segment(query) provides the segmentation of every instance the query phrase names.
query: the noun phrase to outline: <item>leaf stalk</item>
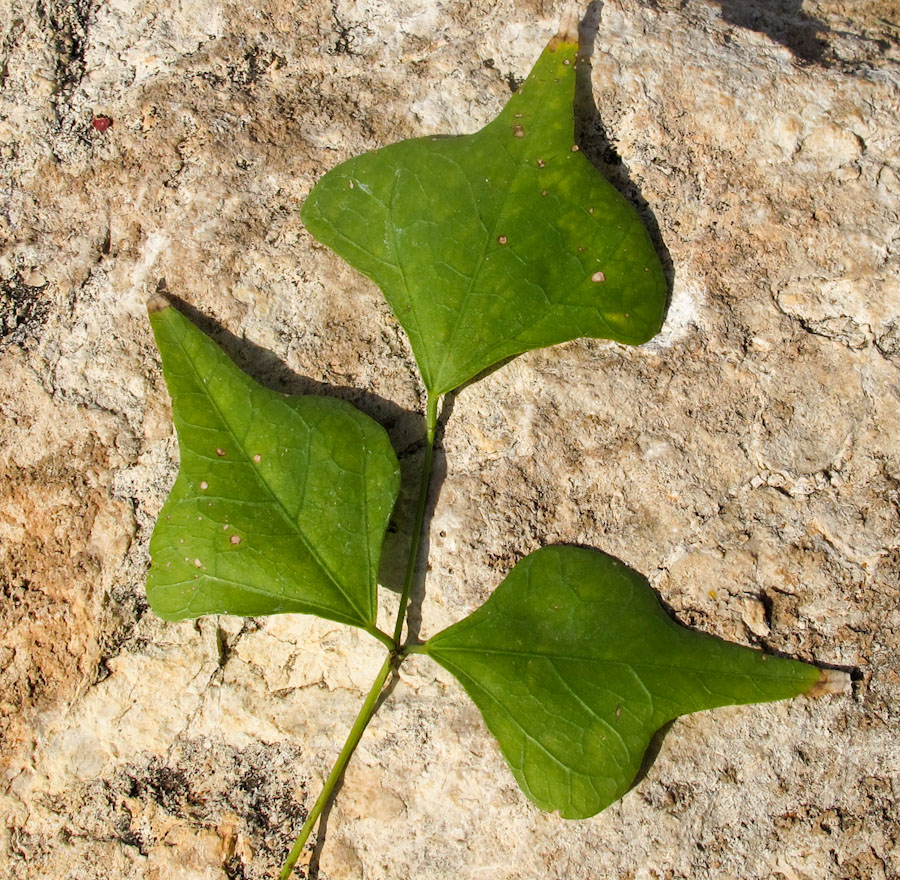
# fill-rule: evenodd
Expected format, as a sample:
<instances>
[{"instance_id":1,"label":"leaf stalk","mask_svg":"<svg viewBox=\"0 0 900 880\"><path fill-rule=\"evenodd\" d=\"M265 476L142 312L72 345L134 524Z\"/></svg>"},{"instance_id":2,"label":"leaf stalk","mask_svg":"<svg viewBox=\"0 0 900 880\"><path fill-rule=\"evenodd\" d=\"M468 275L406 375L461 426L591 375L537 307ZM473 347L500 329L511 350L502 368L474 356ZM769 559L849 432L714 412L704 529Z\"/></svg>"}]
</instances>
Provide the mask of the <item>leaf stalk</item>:
<instances>
[{"instance_id":1,"label":"leaf stalk","mask_svg":"<svg viewBox=\"0 0 900 880\"><path fill-rule=\"evenodd\" d=\"M437 422L437 412L438 396L428 395L426 401L426 445L419 485L419 491L405 575L393 637L395 644L399 646L407 613L409 598L417 565L432 470L435 437Z\"/></svg>"},{"instance_id":2,"label":"leaf stalk","mask_svg":"<svg viewBox=\"0 0 900 880\"><path fill-rule=\"evenodd\" d=\"M345 770L347 765L376 709L378 699L390 674L398 668L407 654L415 651L415 646L400 646L401 639L419 552L432 470L437 418L438 396L428 395L426 402L426 445L420 478L419 490L405 576L393 638L373 625L366 628L369 633L384 644L390 652L381 668L351 729L347 739L281 870L279 880L289 879L314 827Z\"/></svg>"},{"instance_id":3,"label":"leaf stalk","mask_svg":"<svg viewBox=\"0 0 900 880\"><path fill-rule=\"evenodd\" d=\"M379 641L382 642L389 651L394 652L398 646L394 639L386 633L374 625L371 625L365 628L367 632Z\"/></svg>"}]
</instances>

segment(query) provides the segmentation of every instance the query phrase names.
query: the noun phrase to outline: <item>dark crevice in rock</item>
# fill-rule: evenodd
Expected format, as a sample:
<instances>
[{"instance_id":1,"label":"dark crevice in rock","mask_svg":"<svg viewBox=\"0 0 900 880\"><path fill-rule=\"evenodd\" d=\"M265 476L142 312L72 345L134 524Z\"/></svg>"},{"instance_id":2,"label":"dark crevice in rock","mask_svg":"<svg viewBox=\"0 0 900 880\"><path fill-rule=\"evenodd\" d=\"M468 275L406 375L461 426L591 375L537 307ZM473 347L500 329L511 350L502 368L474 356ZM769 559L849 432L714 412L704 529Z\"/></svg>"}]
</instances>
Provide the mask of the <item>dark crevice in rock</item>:
<instances>
[{"instance_id":1,"label":"dark crevice in rock","mask_svg":"<svg viewBox=\"0 0 900 880\"><path fill-rule=\"evenodd\" d=\"M36 10L43 29L52 38L56 59L55 79L56 83L56 104L58 113L64 107L83 78L86 68L85 58L87 50L89 21L97 6L97 0L38 0Z\"/></svg>"},{"instance_id":2,"label":"dark crevice in rock","mask_svg":"<svg viewBox=\"0 0 900 880\"><path fill-rule=\"evenodd\" d=\"M3 38L0 42L0 89L5 88L8 77L8 70L9 58L19 38L24 31L25 26L23 18L16 18L11 21Z\"/></svg>"},{"instance_id":3,"label":"dark crevice in rock","mask_svg":"<svg viewBox=\"0 0 900 880\"><path fill-rule=\"evenodd\" d=\"M20 274L16 273L8 279L0 279L0 351L11 345L24 346L30 342L39 339L50 310L50 302L42 295L47 285L32 286L25 283Z\"/></svg>"}]
</instances>

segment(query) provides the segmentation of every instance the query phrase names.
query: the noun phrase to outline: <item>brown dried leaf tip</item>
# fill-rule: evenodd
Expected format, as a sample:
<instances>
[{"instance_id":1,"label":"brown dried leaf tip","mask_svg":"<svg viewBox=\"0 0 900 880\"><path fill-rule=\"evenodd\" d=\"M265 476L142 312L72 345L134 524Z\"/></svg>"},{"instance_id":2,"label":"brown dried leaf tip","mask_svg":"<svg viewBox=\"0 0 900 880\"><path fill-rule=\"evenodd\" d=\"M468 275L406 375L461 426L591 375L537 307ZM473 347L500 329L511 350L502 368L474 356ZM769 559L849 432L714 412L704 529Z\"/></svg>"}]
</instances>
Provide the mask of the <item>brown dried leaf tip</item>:
<instances>
[{"instance_id":1,"label":"brown dried leaf tip","mask_svg":"<svg viewBox=\"0 0 900 880\"><path fill-rule=\"evenodd\" d=\"M816 697L829 695L850 694L852 689L851 677L846 671L832 669L822 669L818 681L805 693L809 696Z\"/></svg>"},{"instance_id":2,"label":"brown dried leaf tip","mask_svg":"<svg viewBox=\"0 0 900 880\"><path fill-rule=\"evenodd\" d=\"M577 44L579 37L579 5L573 2L570 2L561 16L559 30L554 39L562 43Z\"/></svg>"},{"instance_id":3,"label":"brown dried leaf tip","mask_svg":"<svg viewBox=\"0 0 900 880\"><path fill-rule=\"evenodd\" d=\"M146 305L147 311L151 314L162 311L172 305L171 301L164 293L156 292L148 299Z\"/></svg>"}]
</instances>

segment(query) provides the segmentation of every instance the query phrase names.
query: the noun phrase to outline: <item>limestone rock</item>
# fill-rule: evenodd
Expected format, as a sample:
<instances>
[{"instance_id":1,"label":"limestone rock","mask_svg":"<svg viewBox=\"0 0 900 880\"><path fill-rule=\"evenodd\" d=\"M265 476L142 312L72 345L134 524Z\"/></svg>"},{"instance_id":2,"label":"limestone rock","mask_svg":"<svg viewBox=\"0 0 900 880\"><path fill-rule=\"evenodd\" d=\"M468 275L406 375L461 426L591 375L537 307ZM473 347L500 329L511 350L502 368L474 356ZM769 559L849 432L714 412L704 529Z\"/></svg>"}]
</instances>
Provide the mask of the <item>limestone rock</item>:
<instances>
[{"instance_id":1,"label":"limestone rock","mask_svg":"<svg viewBox=\"0 0 900 880\"><path fill-rule=\"evenodd\" d=\"M410 661L361 743L330 816L317 876L324 878L771 878L798 879L899 877L900 571L900 283L900 44L895 0L687 0L608 0L590 5L583 29L591 82L578 102L581 145L645 215L672 270L672 300L664 333L638 350L589 340L523 355L457 395L443 438L420 625L424 637L477 608L520 556L555 540L598 546L645 572L681 621L729 639L856 671L853 694L704 713L676 722L645 780L597 818L573 824L539 812L520 793L462 688L423 657ZM308 236L297 210L318 176L344 158L409 136L473 131L491 119L527 72L564 12L562 2L275 0L238 4L218 0L6 1L0 21L0 571L0 815L0 875L21 880L271 878L317 794L382 657L367 635L300 617L165 624L148 612L143 587L150 531L176 471L176 442L143 301L160 286L197 308L241 366L280 390L339 394L386 425L401 457L409 497L418 463L421 397L407 342L376 289ZM382 612L387 622L397 597L386 592ZM403 554L402 528L390 552Z\"/></svg>"}]
</instances>

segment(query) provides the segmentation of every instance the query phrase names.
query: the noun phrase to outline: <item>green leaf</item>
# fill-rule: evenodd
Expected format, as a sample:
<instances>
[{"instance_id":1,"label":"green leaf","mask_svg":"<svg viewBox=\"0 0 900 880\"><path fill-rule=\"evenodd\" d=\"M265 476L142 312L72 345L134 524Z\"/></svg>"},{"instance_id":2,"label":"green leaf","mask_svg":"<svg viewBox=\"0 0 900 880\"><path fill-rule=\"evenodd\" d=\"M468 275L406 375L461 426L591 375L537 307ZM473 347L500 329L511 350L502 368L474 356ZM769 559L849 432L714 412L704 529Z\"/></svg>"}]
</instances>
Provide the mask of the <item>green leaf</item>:
<instances>
[{"instance_id":1,"label":"green leaf","mask_svg":"<svg viewBox=\"0 0 900 880\"><path fill-rule=\"evenodd\" d=\"M180 472L160 515L150 543L152 565L146 586L152 610L169 621L218 612L248 616L288 612L309 613L370 629L374 627L376 608L376 579L382 542L399 487L399 466L384 429L346 402L321 397L291 397L265 389L235 366L226 353L161 296L149 303L150 316L172 402L180 450Z\"/></svg>"},{"instance_id":2,"label":"green leaf","mask_svg":"<svg viewBox=\"0 0 900 880\"><path fill-rule=\"evenodd\" d=\"M624 794L633 783L654 732L680 715L724 705L770 701L794 696L814 688L822 673L813 666L768 655L682 627L665 613L645 578L619 561L595 550L555 545L541 550L519 563L478 611L430 639L422 650L453 674L477 705L525 794L544 810L558 810L564 818L586 818L602 810Z\"/></svg>"},{"instance_id":3,"label":"green leaf","mask_svg":"<svg viewBox=\"0 0 900 880\"><path fill-rule=\"evenodd\" d=\"M412 139L348 160L325 175L313 189L301 212L308 231L379 285L408 335L426 388L433 396L452 390L499 361L524 351L587 336L638 344L652 338L661 326L666 302L666 281L653 245L634 208L616 191L574 146L573 104L577 43L557 36L545 49L528 79L496 120L474 135Z\"/></svg>"}]
</instances>

